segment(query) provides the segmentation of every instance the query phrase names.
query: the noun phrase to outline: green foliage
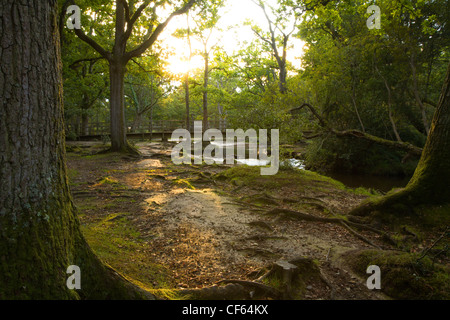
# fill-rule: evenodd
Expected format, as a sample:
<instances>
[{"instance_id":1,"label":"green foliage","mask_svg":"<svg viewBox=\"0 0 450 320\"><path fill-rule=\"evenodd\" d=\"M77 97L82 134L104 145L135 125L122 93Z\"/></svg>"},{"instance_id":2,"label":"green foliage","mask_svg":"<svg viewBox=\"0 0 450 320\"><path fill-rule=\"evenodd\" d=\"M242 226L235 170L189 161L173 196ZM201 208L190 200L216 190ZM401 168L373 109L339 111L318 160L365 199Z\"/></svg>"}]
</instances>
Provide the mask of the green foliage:
<instances>
[{"instance_id":1,"label":"green foliage","mask_svg":"<svg viewBox=\"0 0 450 320\"><path fill-rule=\"evenodd\" d=\"M325 5L317 5L314 10L308 11L300 27L299 36L308 43L304 59L304 70L300 75L309 92L298 94L318 109L322 116L338 130L357 129L387 139L395 140L394 129L398 131L402 141L423 147L426 138L424 127L422 113L413 93L415 81L421 101L437 101L448 58L449 46L449 28L444 21L448 21L448 1L427 2L423 1L405 1L401 2L388 0L377 2L381 9L381 30L369 30L366 26L368 2L355 0L343 2L330 1ZM355 141L336 140L331 134L316 142L311 148L309 164L329 170L337 168L346 171L372 171L376 174L391 174L408 173L413 166L410 162L406 167L399 162L404 155ZM426 120L429 125L434 109L425 103L424 111ZM412 66L416 69L417 74L415 78Z\"/></svg>"},{"instance_id":2,"label":"green foliage","mask_svg":"<svg viewBox=\"0 0 450 320\"><path fill-rule=\"evenodd\" d=\"M445 64L450 59L449 14L449 1L379 1L382 15L381 30L369 30L366 25L368 3L363 0L315 2L306 4L310 8L302 13L298 6L301 2L280 0L272 7L265 3L264 8L270 16L278 51L283 47L283 34L287 35L296 16L292 36L299 37L306 42L301 70L296 70L287 62L287 91L282 95L279 90L280 66L272 47L267 40L271 32L250 22L246 23L255 30L255 40L244 43L232 54L221 49L219 44L208 43L211 33L229 32L218 29L218 21L222 18L225 1L200 1L189 13L190 27L175 31L176 36L197 38L205 45L204 49L191 54L208 55L209 71L206 78L203 70L192 70L189 75L190 105L190 116L196 120L202 119L204 93L208 98L207 112L210 120L225 120L228 128L280 129L281 143L294 143L302 139L302 132L321 131L316 119L305 109L294 115L290 111L306 102L314 106L322 117L337 130L357 129L382 138L395 140L394 128L403 141L422 147L426 139L421 109L413 93L416 80L418 93L424 105L424 119L430 122L445 73ZM186 120L184 76L169 75L165 63L169 54L160 43L155 43L153 53L129 62L125 88L126 119L131 131L152 119ZM63 54L64 60L65 117L68 124L67 139L77 139L75 128L79 128L84 121L109 121L108 104L108 66L93 49L64 28ZM401 163L405 154L352 139L335 139L332 134L324 134L309 146L307 164L312 168L323 171L336 170L350 172L397 175L410 175L416 164L415 160ZM83 30L109 51L113 46L114 6L110 1L82 1L77 2L83 10ZM163 20L153 9L147 7L129 41L129 48L134 47L142 41L146 28ZM412 65L416 67L417 75L413 78Z\"/></svg>"},{"instance_id":3,"label":"green foliage","mask_svg":"<svg viewBox=\"0 0 450 320\"><path fill-rule=\"evenodd\" d=\"M130 126L129 130L136 133L139 127L142 130L148 130L148 124L150 119L162 119L161 115L164 111L163 103L164 99L172 93L174 89L172 83L173 77L164 67L163 56L155 54L151 56L145 56L138 59L134 59L129 65L127 74L125 78L125 96L126 118Z\"/></svg>"}]
</instances>

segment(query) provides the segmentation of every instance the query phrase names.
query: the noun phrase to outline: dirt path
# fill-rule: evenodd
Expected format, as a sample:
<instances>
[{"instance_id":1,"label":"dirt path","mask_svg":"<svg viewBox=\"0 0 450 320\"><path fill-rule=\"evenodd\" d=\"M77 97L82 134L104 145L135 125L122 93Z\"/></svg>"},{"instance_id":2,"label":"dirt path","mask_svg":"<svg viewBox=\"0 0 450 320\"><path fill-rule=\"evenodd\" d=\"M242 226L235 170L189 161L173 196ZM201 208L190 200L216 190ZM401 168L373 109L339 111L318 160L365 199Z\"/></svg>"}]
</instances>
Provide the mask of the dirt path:
<instances>
[{"instance_id":1,"label":"dirt path","mask_svg":"<svg viewBox=\"0 0 450 320\"><path fill-rule=\"evenodd\" d=\"M112 188L98 182L105 174L122 188L113 189L116 196L126 197L123 202L108 211L93 208L86 214L85 221L101 215L126 211L130 213L127 218L146 240L145 251L152 255L154 261L171 271L177 288L190 288L210 286L224 279L252 279L261 269L281 260L289 260L299 257L307 257L316 260L322 273L332 288L316 281L308 284L304 299L379 299L384 298L377 292L366 289L365 279L359 279L347 271L339 262L338 256L345 251L372 247L357 238L341 226L329 223L287 220L265 214L265 210L255 205L236 202L236 198L212 180L204 179L224 168L187 166L175 167L171 164L167 146L149 143L138 145L145 158L137 161L120 158L113 160L105 158L88 161L82 158L69 159L69 167L78 172L75 181L92 181L87 185L72 187L76 202L82 200L79 195L87 189L98 196L100 192L105 202ZM338 197L332 197L327 201L330 206L342 204ZM242 197L249 190L241 190L236 193ZM127 202L127 197L132 197L134 202Z\"/></svg>"}]
</instances>

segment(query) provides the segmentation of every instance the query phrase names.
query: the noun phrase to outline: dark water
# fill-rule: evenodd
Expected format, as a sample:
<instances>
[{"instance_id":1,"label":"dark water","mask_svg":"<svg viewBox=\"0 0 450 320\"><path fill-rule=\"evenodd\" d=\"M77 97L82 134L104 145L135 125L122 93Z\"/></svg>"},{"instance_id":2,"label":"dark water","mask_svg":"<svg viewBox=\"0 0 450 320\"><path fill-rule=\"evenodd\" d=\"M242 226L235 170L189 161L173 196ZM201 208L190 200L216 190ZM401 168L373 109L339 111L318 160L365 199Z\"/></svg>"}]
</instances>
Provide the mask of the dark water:
<instances>
[{"instance_id":1,"label":"dark water","mask_svg":"<svg viewBox=\"0 0 450 320\"><path fill-rule=\"evenodd\" d=\"M371 188L383 192L387 192L394 188L400 188L406 186L410 179L409 177L401 177L379 176L361 175L357 175L337 173L327 173L326 175L336 180L341 182L345 185L350 188L359 188L357 187Z\"/></svg>"}]
</instances>

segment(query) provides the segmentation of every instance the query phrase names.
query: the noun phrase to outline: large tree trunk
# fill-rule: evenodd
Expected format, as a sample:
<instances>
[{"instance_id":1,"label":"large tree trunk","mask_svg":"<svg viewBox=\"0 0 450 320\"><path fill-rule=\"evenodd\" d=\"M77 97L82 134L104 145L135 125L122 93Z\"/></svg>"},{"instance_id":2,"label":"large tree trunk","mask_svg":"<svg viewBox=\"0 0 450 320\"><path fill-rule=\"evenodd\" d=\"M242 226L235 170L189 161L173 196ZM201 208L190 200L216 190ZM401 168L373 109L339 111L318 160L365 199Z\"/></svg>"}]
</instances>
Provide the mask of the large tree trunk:
<instances>
[{"instance_id":1,"label":"large tree trunk","mask_svg":"<svg viewBox=\"0 0 450 320\"><path fill-rule=\"evenodd\" d=\"M185 97L186 115L186 130L190 131L190 99L189 80L189 72L187 72L185 78L184 84L185 90Z\"/></svg>"},{"instance_id":2,"label":"large tree trunk","mask_svg":"<svg viewBox=\"0 0 450 320\"><path fill-rule=\"evenodd\" d=\"M126 139L126 133L123 102L124 78L127 63L133 58L139 57L154 43L173 17L186 13L192 7L196 0L191 0L182 7L172 12L166 20L160 23L156 27L151 23L148 31L148 35L143 42L129 52L126 52L127 44L137 23L143 15L145 10L152 4L155 5L155 2L149 1L143 1L138 8L134 8L137 3L134 1L129 1L115 0L116 13L115 18L115 31L114 46L111 53L105 49L91 37L85 34L82 28L74 30L77 36L93 48L105 59L110 63L110 82L111 94L110 98L111 114L111 138L112 144L111 151L126 152L139 154L138 150L128 145ZM157 6L165 4L160 2Z\"/></svg>"},{"instance_id":3,"label":"large tree trunk","mask_svg":"<svg viewBox=\"0 0 450 320\"><path fill-rule=\"evenodd\" d=\"M283 59L278 59L278 63L280 71L279 72L279 87L280 93L285 94L287 90L286 85L287 78L286 59L286 52L285 54L286 49L284 47L284 50Z\"/></svg>"},{"instance_id":4,"label":"large tree trunk","mask_svg":"<svg viewBox=\"0 0 450 320\"><path fill-rule=\"evenodd\" d=\"M119 62L110 62L110 113L111 151L120 152L127 152L128 146L126 135L125 113L124 104L124 86L125 66Z\"/></svg>"},{"instance_id":5,"label":"large tree trunk","mask_svg":"<svg viewBox=\"0 0 450 320\"><path fill-rule=\"evenodd\" d=\"M450 203L450 188L448 187L450 179L450 65L449 63L446 76L440 97L431 125L430 131L427 140L417 167L413 176L406 187L400 191L376 200L367 202L352 210L351 214L364 214L376 211L391 211L395 210L400 211L398 205L406 206L410 210L416 206L421 205L437 205Z\"/></svg>"},{"instance_id":6,"label":"large tree trunk","mask_svg":"<svg viewBox=\"0 0 450 320\"><path fill-rule=\"evenodd\" d=\"M190 73L189 69L186 73L185 78L185 94L186 116L186 130L191 131L190 110L190 99L189 78ZM191 65L191 61L193 56L192 50L192 46L190 38L189 16L189 14L186 15L187 24L188 28L187 29L187 39L189 50L189 61L188 59L189 66Z\"/></svg>"},{"instance_id":7,"label":"large tree trunk","mask_svg":"<svg viewBox=\"0 0 450 320\"><path fill-rule=\"evenodd\" d=\"M125 30L125 9L124 4L121 0L116 0L116 17L115 42L112 53L112 58L109 62L110 86L110 113L111 143L111 151L116 152L127 152L129 148L127 143L124 98L124 79L126 71L126 62L123 58L126 48L126 42L122 41Z\"/></svg>"},{"instance_id":8,"label":"large tree trunk","mask_svg":"<svg viewBox=\"0 0 450 320\"><path fill-rule=\"evenodd\" d=\"M449 186L450 178L450 65L449 63L446 76L438 104L432 122L428 138L418 165L413 176L408 184L407 189L413 190L427 201L438 203L446 202L450 202L450 190Z\"/></svg>"},{"instance_id":9,"label":"large tree trunk","mask_svg":"<svg viewBox=\"0 0 450 320\"><path fill-rule=\"evenodd\" d=\"M13 0L2 0L0 7L1 22L0 27L0 97L0 198L0 299L134 298L148 296L144 292L132 285L97 259L85 241L80 231L78 219L71 199L65 165L65 154L61 65L59 46L59 34L57 26L57 0L37 0L24 2ZM81 290L69 290L65 282L69 276L66 272L69 265L78 265L81 270Z\"/></svg>"},{"instance_id":10,"label":"large tree trunk","mask_svg":"<svg viewBox=\"0 0 450 320\"><path fill-rule=\"evenodd\" d=\"M134 121L133 122L131 126L130 132L133 133L135 133L139 131L142 131L142 122L143 114L141 113L136 112Z\"/></svg>"},{"instance_id":11,"label":"large tree trunk","mask_svg":"<svg viewBox=\"0 0 450 320\"><path fill-rule=\"evenodd\" d=\"M84 112L87 112L87 110L83 110L82 118L81 129L82 135L86 135L85 136L89 135L89 116Z\"/></svg>"}]
</instances>

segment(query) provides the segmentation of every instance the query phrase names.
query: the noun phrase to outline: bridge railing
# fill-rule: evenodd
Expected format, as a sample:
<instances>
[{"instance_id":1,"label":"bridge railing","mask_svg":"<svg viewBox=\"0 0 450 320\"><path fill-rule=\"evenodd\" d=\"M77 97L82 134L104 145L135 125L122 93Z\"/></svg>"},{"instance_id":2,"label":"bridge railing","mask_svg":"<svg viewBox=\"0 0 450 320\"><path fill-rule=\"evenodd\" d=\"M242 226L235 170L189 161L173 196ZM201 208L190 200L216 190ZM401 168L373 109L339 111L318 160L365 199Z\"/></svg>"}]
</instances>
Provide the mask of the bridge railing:
<instances>
[{"instance_id":1,"label":"bridge railing","mask_svg":"<svg viewBox=\"0 0 450 320\"><path fill-rule=\"evenodd\" d=\"M153 120L151 121L143 122L139 124L133 123L127 123L127 133L163 133L168 134L177 129L186 129L186 122L183 120ZM68 123L67 128L68 132L75 133L78 137L100 135L110 135L110 126L109 122L92 122L82 126L81 123ZM223 119L214 119L208 121L208 128L215 128L224 131L226 128L226 121ZM192 119L189 130L193 133L194 127L194 123Z\"/></svg>"}]
</instances>

